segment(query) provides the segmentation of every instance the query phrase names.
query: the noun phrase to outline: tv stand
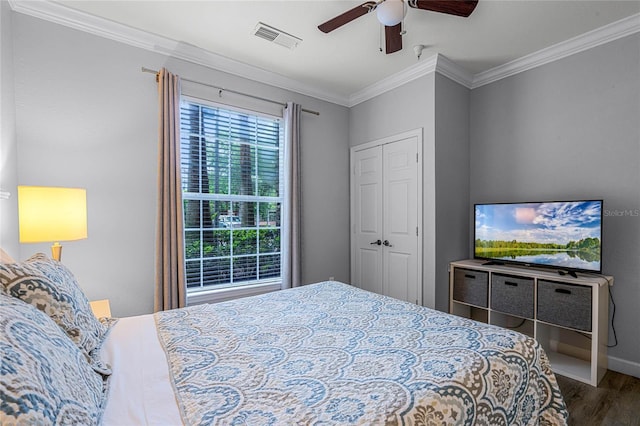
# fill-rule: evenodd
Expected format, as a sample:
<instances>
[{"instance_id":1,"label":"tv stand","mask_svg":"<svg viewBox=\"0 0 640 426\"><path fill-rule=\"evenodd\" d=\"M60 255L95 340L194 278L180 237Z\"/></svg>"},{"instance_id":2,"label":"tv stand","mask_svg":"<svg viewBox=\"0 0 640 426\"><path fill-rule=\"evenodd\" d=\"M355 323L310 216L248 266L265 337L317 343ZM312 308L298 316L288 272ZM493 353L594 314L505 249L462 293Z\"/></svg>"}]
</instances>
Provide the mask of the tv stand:
<instances>
[{"instance_id":1,"label":"tv stand","mask_svg":"<svg viewBox=\"0 0 640 426\"><path fill-rule=\"evenodd\" d=\"M504 265L504 262L502 262L494 260L489 260L491 261L487 261L481 264L484 266L499 265Z\"/></svg>"},{"instance_id":2,"label":"tv stand","mask_svg":"<svg viewBox=\"0 0 640 426\"><path fill-rule=\"evenodd\" d=\"M463 260L450 263L450 283L449 313L482 322L512 329L536 339L542 346L550 361L552 370L556 373L597 387L607 369L607 350L609 321L608 310L609 305L608 288L613 282L613 278L608 276L586 275L548 269L489 264L479 260Z\"/></svg>"}]
</instances>

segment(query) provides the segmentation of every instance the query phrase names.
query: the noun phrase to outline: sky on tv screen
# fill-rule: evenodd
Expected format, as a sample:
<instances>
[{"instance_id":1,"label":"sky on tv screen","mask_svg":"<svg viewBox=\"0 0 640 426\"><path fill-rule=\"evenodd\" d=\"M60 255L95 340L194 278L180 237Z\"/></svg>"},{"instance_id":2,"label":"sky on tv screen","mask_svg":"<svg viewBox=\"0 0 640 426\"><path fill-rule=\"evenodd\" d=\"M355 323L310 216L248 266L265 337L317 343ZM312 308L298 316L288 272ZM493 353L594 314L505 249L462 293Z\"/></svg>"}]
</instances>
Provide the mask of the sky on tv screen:
<instances>
[{"instance_id":1,"label":"sky on tv screen","mask_svg":"<svg viewBox=\"0 0 640 426\"><path fill-rule=\"evenodd\" d=\"M510 241L563 244L588 238L596 238L601 239L601 212L602 206L600 201L579 201L575 202L559 202L476 205L475 220L475 238L487 241Z\"/></svg>"}]
</instances>

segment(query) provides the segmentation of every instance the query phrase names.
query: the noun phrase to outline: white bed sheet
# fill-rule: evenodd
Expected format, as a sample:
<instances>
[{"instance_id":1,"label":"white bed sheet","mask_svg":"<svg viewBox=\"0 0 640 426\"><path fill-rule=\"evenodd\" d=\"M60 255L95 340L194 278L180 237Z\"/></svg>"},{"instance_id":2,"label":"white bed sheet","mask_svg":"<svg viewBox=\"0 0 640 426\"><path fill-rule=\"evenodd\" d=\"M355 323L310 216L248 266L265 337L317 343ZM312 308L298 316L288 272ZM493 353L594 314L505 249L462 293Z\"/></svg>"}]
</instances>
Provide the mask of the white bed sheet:
<instances>
[{"instance_id":1,"label":"white bed sheet","mask_svg":"<svg viewBox=\"0 0 640 426\"><path fill-rule=\"evenodd\" d=\"M103 426L167 425L181 425L182 421L169 376L168 366L165 353L159 341L153 315L143 315L141 316L122 318L114 325L101 349L102 359L112 366L113 373L110 379L108 399L103 417Z\"/></svg>"}]
</instances>

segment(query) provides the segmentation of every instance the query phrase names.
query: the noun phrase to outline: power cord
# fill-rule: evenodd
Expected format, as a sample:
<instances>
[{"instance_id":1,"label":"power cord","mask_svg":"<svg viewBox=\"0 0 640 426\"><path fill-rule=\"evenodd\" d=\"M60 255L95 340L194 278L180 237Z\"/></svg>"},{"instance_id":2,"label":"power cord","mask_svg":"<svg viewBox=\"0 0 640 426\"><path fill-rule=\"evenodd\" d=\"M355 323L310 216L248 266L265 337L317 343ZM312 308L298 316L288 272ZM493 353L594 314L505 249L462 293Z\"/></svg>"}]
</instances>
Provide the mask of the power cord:
<instances>
[{"instance_id":1,"label":"power cord","mask_svg":"<svg viewBox=\"0 0 640 426\"><path fill-rule=\"evenodd\" d=\"M526 319L522 319L522 321L516 326L506 326L506 328L511 329L517 329L521 327L525 323Z\"/></svg>"},{"instance_id":2,"label":"power cord","mask_svg":"<svg viewBox=\"0 0 640 426\"><path fill-rule=\"evenodd\" d=\"M595 277L604 278L607 282L607 288L610 300L613 307L611 319L611 328L613 332L615 344L611 345L607 344L607 348L612 348L618 346L618 341L614 323L616 310L616 306L612 295L611 288L611 280L602 275L591 273L584 273L582 274ZM590 338L592 337L584 335L584 337ZM577 332L577 333L582 335L582 333Z\"/></svg>"},{"instance_id":3,"label":"power cord","mask_svg":"<svg viewBox=\"0 0 640 426\"><path fill-rule=\"evenodd\" d=\"M609 279L605 278L607 282L607 288L610 300L613 307L611 321L611 327L613 332L615 344L611 345L607 344L607 348L612 348L618 346L618 341L614 323L616 310L616 306L611 292L611 283ZM524 318L519 325L508 327L510 326L505 327L511 329L516 329L522 326L526 320ZM576 331L576 333L581 335L591 340L591 336L587 335L581 333ZM588 275L602 277L601 275L593 274L586 274Z\"/></svg>"},{"instance_id":4,"label":"power cord","mask_svg":"<svg viewBox=\"0 0 640 426\"><path fill-rule=\"evenodd\" d=\"M609 295L613 308L611 321L611 325L614 337L614 342L616 342L612 345L607 345L608 348L612 348L618 345L618 341L616 332L614 324L615 315L616 311L616 307L611 291L610 283L607 279L607 286Z\"/></svg>"}]
</instances>

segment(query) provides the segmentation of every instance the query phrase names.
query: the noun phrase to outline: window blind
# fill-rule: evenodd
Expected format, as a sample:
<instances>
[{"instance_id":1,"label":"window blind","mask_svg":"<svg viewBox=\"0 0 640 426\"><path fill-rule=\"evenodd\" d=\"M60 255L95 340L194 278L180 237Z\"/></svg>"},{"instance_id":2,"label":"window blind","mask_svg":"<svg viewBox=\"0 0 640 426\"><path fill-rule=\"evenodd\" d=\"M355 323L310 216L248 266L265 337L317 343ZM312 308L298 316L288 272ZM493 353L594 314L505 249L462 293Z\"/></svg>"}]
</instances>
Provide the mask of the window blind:
<instances>
[{"instance_id":1,"label":"window blind","mask_svg":"<svg viewBox=\"0 0 640 426\"><path fill-rule=\"evenodd\" d=\"M181 106L181 177L184 207L185 243L185 261L187 288L190 293L209 289L271 281L281 276L281 215L283 199L283 155L282 148L283 132L280 119L206 105L183 99Z\"/></svg>"}]
</instances>

